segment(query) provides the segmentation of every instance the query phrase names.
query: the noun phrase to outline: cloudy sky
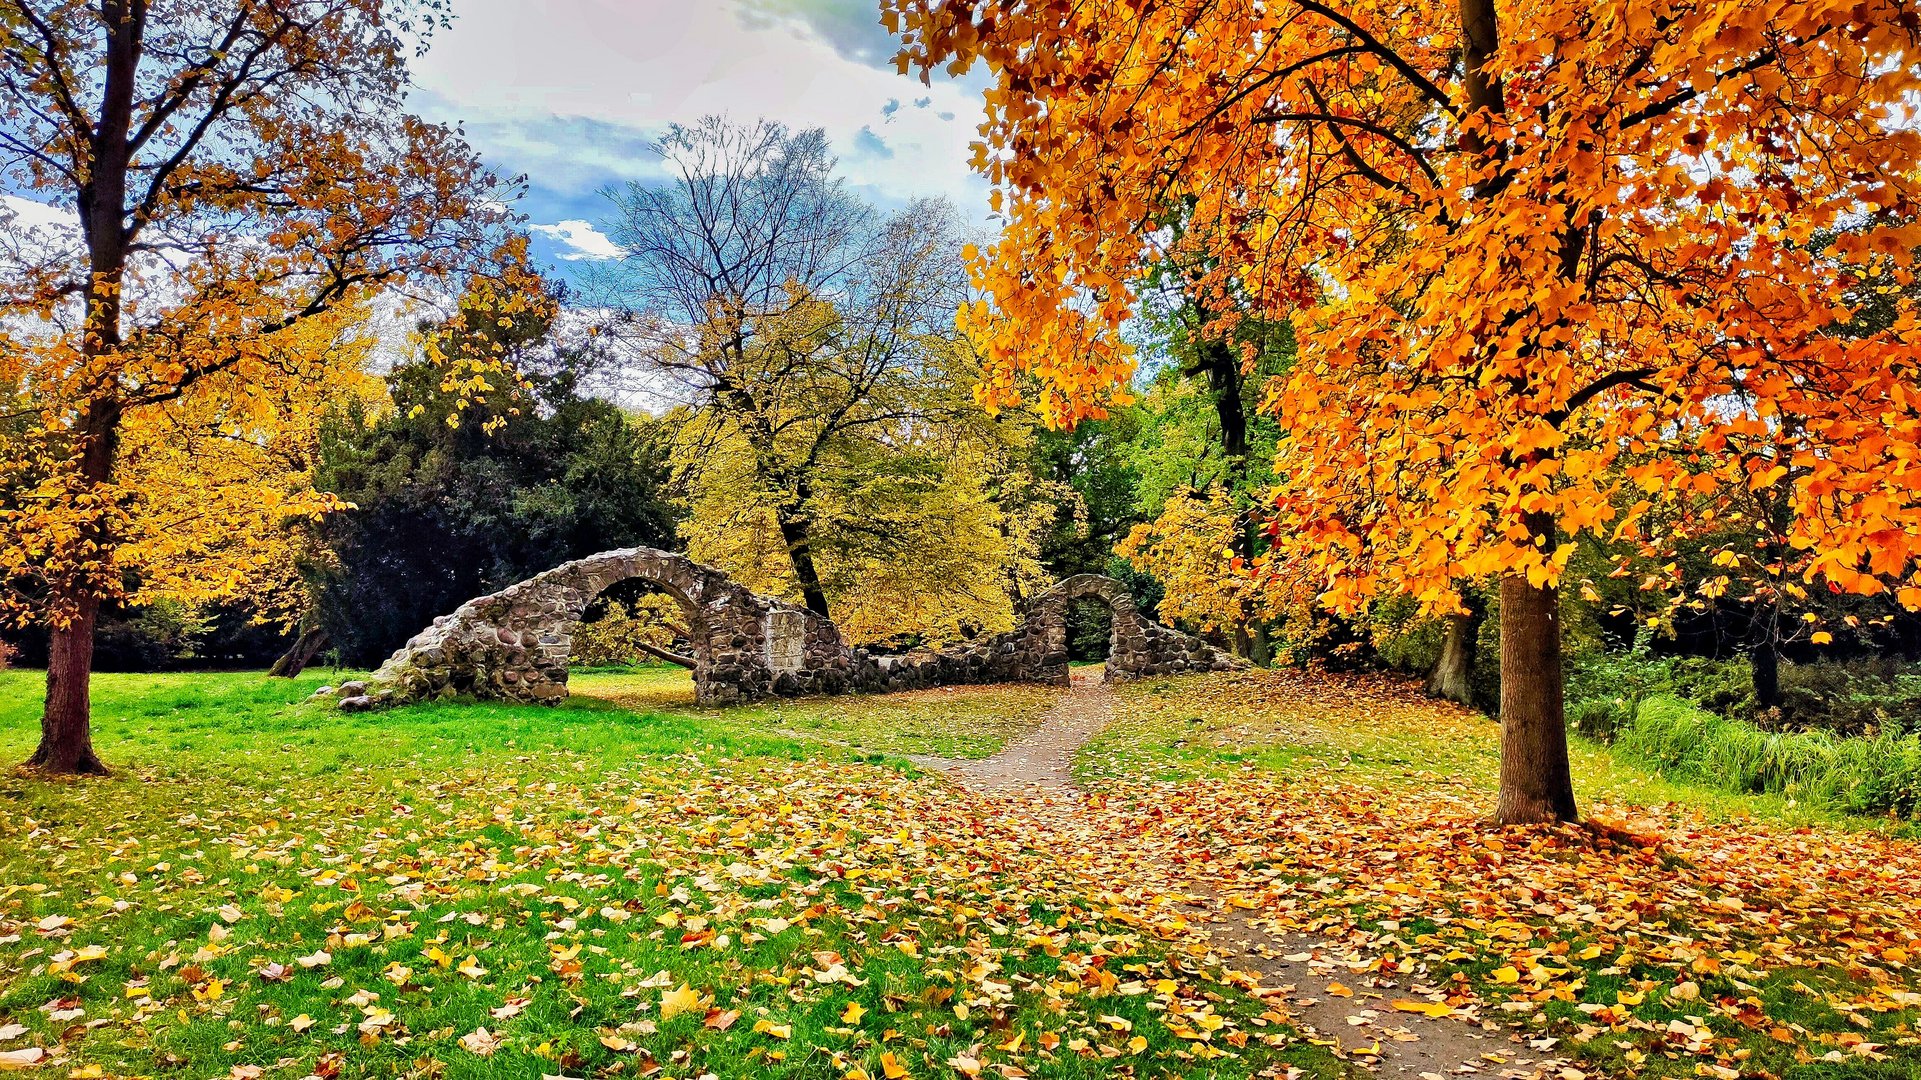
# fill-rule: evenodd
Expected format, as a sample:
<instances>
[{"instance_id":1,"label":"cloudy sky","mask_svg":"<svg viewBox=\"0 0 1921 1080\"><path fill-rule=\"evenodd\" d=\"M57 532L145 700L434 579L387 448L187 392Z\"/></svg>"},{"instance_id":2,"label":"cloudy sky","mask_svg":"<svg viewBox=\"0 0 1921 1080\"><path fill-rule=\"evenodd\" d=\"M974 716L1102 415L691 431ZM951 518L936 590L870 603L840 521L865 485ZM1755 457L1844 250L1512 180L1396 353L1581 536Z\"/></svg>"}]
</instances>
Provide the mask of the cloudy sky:
<instances>
[{"instance_id":1,"label":"cloudy sky","mask_svg":"<svg viewBox=\"0 0 1921 1080\"><path fill-rule=\"evenodd\" d=\"M966 164L981 112L979 86L936 78L932 87L894 72L895 41L879 24L876 0L455 0L456 22L417 66L414 109L430 119L460 123L490 166L503 174L527 174L530 190L522 208L537 228L540 254L560 266L612 252L594 226L609 215L604 189L660 175L649 143L667 125L717 113L748 122L762 116L794 126L826 129L849 182L883 205L929 194L948 197L972 220L985 220L987 190Z\"/></svg>"}]
</instances>

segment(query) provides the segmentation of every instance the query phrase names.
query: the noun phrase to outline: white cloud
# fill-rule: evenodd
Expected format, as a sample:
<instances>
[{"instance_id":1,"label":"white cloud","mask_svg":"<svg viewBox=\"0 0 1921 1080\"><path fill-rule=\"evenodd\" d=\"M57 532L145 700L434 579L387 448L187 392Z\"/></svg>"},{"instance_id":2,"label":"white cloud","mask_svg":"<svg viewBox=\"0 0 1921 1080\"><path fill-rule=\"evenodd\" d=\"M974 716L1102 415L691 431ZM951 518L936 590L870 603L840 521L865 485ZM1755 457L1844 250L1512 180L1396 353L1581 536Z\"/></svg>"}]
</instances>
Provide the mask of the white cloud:
<instances>
[{"instance_id":1,"label":"white cloud","mask_svg":"<svg viewBox=\"0 0 1921 1080\"><path fill-rule=\"evenodd\" d=\"M18 225L33 230L57 234L66 233L78 234L79 228L77 215L65 209L19 196L9 194L0 196L0 219L11 217Z\"/></svg>"},{"instance_id":2,"label":"white cloud","mask_svg":"<svg viewBox=\"0 0 1921 1080\"><path fill-rule=\"evenodd\" d=\"M561 259L571 261L614 258L622 254L622 249L589 222L584 220L570 219L553 224L533 224L528 227L533 231L549 237L564 245L568 249L559 255Z\"/></svg>"},{"instance_id":3,"label":"white cloud","mask_svg":"<svg viewBox=\"0 0 1921 1080\"><path fill-rule=\"evenodd\" d=\"M887 200L946 195L973 218L985 214L984 184L968 169L969 147L983 112L978 90L958 83L937 81L932 87L855 57L822 32L854 17L853 2L827 22L800 14L785 15L765 0L548 0L466 0L452 29L441 35L417 69L417 80L448 118L466 119L478 138L519 159L496 164L534 171L534 182L556 189L591 190L613 179L649 175L652 165L634 142L610 147L592 136L600 125L644 133L718 113L744 121L764 117L799 127L822 127L832 139L851 183ZM898 107L902 99L928 103L914 110Z\"/></svg>"}]
</instances>

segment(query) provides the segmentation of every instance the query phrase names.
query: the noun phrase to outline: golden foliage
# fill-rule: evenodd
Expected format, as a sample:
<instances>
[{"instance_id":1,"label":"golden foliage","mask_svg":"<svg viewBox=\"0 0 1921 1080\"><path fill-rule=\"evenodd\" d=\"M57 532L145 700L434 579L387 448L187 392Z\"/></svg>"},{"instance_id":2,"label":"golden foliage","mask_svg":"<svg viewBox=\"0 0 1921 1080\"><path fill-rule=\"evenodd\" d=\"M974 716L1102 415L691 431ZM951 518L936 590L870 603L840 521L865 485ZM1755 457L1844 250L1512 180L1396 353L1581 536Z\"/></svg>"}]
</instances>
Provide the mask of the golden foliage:
<instances>
[{"instance_id":1,"label":"golden foliage","mask_svg":"<svg viewBox=\"0 0 1921 1080\"><path fill-rule=\"evenodd\" d=\"M1889 326L1869 335L1840 335L1860 279L1911 283L1921 236L1921 132L1911 123L1921 32L1911 6L1894 0L1677 0L1620 6L1549 0L1391 3L1367 0L1135 5L891 0L888 14L907 36L900 67L988 67L987 120L974 157L1008 219L1000 239L971 264L983 298L963 318L987 358L986 400L1017 401L1023 375L1039 378L1039 408L1056 423L1096 414L1130 369L1120 335L1148 266L1168 257L1206 270L1197 287L1206 308L1294 321L1301 360L1267 402L1289 429L1278 454L1277 559L1300 560L1337 608L1403 589L1436 610L1452 607L1458 580L1522 573L1536 587L1559 581L1575 537L1631 535L1650 506L1787 481L1787 545L1810 554L1802 573L1863 594L1894 587L1909 607L1921 607L1921 331L1911 295L1897 299ZM1178 233L1156 227L1178 211Z\"/></svg>"},{"instance_id":2,"label":"golden foliage","mask_svg":"<svg viewBox=\"0 0 1921 1080\"><path fill-rule=\"evenodd\" d=\"M165 599L192 606L244 597L258 618L292 626L306 602L295 567L305 532L288 528L292 519L313 518L342 506L336 498L312 489L320 417L328 404L351 396L377 402L385 393L367 368L374 343L356 306L330 311L249 344L260 363L272 365L277 377L267 380L236 369L212 373L180 389L178 395L124 412L111 482L93 487L108 534L114 538L111 560L128 602L137 606ZM32 586L61 565L45 561L74 530L72 507L64 505L73 477L47 451L43 432L0 432L0 487L10 492L0 511L5 526L0 559L29 604L13 610L24 615L41 593Z\"/></svg>"}]
</instances>

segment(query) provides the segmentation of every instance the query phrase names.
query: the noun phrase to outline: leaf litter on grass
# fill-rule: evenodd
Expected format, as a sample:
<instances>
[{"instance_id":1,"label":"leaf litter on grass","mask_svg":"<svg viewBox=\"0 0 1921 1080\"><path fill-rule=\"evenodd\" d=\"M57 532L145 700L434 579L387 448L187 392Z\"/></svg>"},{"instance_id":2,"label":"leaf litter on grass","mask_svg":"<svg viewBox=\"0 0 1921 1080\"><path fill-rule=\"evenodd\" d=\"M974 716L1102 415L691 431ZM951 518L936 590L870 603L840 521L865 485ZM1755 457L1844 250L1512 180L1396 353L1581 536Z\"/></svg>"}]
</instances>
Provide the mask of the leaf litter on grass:
<instances>
[{"instance_id":1,"label":"leaf litter on grass","mask_svg":"<svg viewBox=\"0 0 1921 1080\"><path fill-rule=\"evenodd\" d=\"M496 1076L904 1076L1337 1075L1350 1066L1294 1034L1287 995L1256 983L1208 934L1231 905L1280 942L1309 938L1356 1008L1503 1024L1482 1072L1527 1075L1527 1061L1574 1055L1587 1075L1819 1076L1915 1060L1921 857L1914 842L1865 831L1706 821L1681 809L1591 808L1599 827L1499 829L1485 824L1486 792L1437 770L1413 784L1316 762L1284 775L1243 766L1179 783L1110 776L1094 793L979 795L927 778L843 762L676 757L613 769L559 752L448 770L371 768L250 790L243 777L81 785L0 807L0 1032L0 1050L57 1075ZM1431 724L1423 738L1484 739L1487 725L1396 692L1336 683L1311 690L1315 709L1377 719L1370 741ZM1223 695L1291 691L1210 679L1143 693L1183 715L1217 709Z\"/></svg>"},{"instance_id":2,"label":"leaf litter on grass","mask_svg":"<svg viewBox=\"0 0 1921 1080\"><path fill-rule=\"evenodd\" d=\"M1080 883L995 808L930 778L826 762L660 762L582 782L554 755L525 772L494 767L369 789L331 787L273 793L176 784L177 804L157 808L136 784L69 788L85 806L56 824L0 810L0 829L17 851L0 892L0 1009L50 1068L88 1075L250 1075L255 1068L289 1076L665 1075L1004 1076L1289 1074L1283 1054L1305 1052L1197 961L1080 898Z\"/></svg>"}]
</instances>

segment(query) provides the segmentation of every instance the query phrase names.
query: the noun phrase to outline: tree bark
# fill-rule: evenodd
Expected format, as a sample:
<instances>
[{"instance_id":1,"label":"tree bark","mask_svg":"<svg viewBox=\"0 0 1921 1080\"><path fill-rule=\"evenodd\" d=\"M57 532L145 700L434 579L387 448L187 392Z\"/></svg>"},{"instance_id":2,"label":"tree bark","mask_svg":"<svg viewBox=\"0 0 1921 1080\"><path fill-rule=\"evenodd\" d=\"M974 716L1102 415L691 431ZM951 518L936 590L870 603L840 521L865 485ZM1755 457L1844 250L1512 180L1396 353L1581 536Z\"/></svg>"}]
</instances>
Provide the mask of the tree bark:
<instances>
[{"instance_id":1,"label":"tree bark","mask_svg":"<svg viewBox=\"0 0 1921 1080\"><path fill-rule=\"evenodd\" d=\"M310 625L304 627L293 645L275 663L269 671L270 677L294 678L300 674L326 646L331 634L324 628Z\"/></svg>"},{"instance_id":2,"label":"tree bark","mask_svg":"<svg viewBox=\"0 0 1921 1080\"><path fill-rule=\"evenodd\" d=\"M1750 655L1752 674L1752 685L1758 707L1765 710L1780 704L1779 659L1776 624L1778 613L1775 603L1769 602L1757 606L1750 629Z\"/></svg>"},{"instance_id":3,"label":"tree bark","mask_svg":"<svg viewBox=\"0 0 1921 1080\"><path fill-rule=\"evenodd\" d=\"M804 607L824 618L830 617L828 605L811 553L808 523L803 516L783 511L777 514L779 528L788 551L797 582L801 590Z\"/></svg>"},{"instance_id":4,"label":"tree bark","mask_svg":"<svg viewBox=\"0 0 1921 1080\"><path fill-rule=\"evenodd\" d=\"M1502 757L1496 818L1502 825L1577 820L1569 763L1564 713L1558 588L1533 586L1522 574L1501 581L1501 691Z\"/></svg>"},{"instance_id":5,"label":"tree bark","mask_svg":"<svg viewBox=\"0 0 1921 1080\"><path fill-rule=\"evenodd\" d=\"M87 566L75 566L51 606L56 618L50 632L47 689L43 710L41 743L27 765L51 774L105 775L108 771L93 752L90 735L90 683L95 630L102 592ZM84 490L95 491L110 478L118 439L119 408L114 404L98 400L89 404L80 421L78 433L81 454L77 475ZM85 518L81 523L76 543L98 552L110 549L98 518ZM117 315L114 337L117 343Z\"/></svg>"},{"instance_id":6,"label":"tree bark","mask_svg":"<svg viewBox=\"0 0 1921 1080\"><path fill-rule=\"evenodd\" d=\"M1473 705L1471 682L1478 618L1469 612L1446 615L1441 653L1428 676L1425 689L1431 695L1465 705Z\"/></svg>"},{"instance_id":7,"label":"tree bark","mask_svg":"<svg viewBox=\"0 0 1921 1080\"><path fill-rule=\"evenodd\" d=\"M107 775L109 771L95 754L91 741L89 691L94 629L100 602L97 596L88 591L74 598L72 616L65 626L57 626L51 631L41 741L27 765L31 768L56 775Z\"/></svg>"},{"instance_id":8,"label":"tree bark","mask_svg":"<svg viewBox=\"0 0 1921 1080\"><path fill-rule=\"evenodd\" d=\"M697 666L697 660L693 657L674 653L666 649L655 646L645 642L636 642L637 647L646 653L666 662L677 665L693 671Z\"/></svg>"}]
</instances>

